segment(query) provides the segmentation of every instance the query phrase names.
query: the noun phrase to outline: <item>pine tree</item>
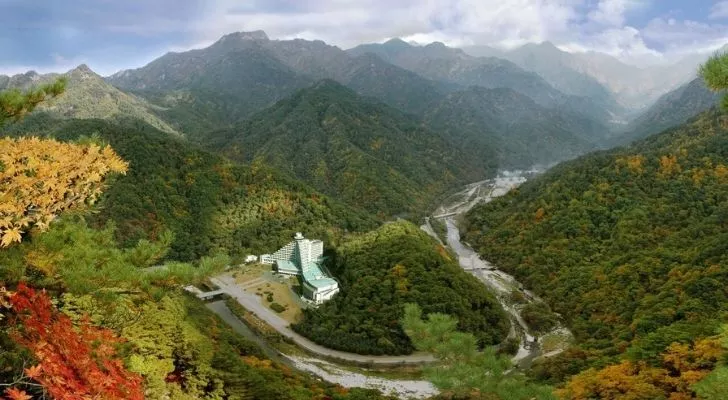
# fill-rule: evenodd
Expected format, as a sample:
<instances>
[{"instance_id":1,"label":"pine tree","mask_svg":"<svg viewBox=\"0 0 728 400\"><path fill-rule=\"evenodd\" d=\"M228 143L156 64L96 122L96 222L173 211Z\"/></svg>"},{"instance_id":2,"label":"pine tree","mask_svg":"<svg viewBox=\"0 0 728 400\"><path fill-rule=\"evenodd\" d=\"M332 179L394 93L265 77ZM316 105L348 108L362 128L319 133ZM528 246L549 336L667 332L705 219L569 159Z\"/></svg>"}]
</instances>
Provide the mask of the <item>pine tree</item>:
<instances>
[{"instance_id":1,"label":"pine tree","mask_svg":"<svg viewBox=\"0 0 728 400\"><path fill-rule=\"evenodd\" d=\"M60 78L54 82L32 89L24 92L18 89L13 89L0 92L0 127L10 120L17 120L35 109L35 107L47 99L55 97L61 94L65 91L67 80L64 78Z\"/></svg>"},{"instance_id":2,"label":"pine tree","mask_svg":"<svg viewBox=\"0 0 728 400\"><path fill-rule=\"evenodd\" d=\"M704 80L708 88L714 91L721 91L728 90L728 53L719 53L714 55L704 64L700 67L699 74ZM728 95L723 97L722 104L724 109L728 110Z\"/></svg>"}]
</instances>

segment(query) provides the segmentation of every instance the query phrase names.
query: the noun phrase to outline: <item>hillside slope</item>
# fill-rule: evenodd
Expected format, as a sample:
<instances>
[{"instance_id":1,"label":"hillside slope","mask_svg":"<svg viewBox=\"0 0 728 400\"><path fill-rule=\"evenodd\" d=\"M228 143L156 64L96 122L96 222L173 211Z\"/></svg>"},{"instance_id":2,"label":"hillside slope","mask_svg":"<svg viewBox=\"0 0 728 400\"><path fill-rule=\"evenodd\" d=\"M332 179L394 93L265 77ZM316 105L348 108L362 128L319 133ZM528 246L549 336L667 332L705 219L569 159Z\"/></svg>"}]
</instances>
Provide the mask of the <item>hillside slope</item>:
<instances>
[{"instance_id":1,"label":"hillside slope","mask_svg":"<svg viewBox=\"0 0 728 400\"><path fill-rule=\"evenodd\" d=\"M626 351L634 358L653 360L670 343L711 335L728 313L728 295L725 284L728 274L728 122L727 115L711 110L686 124L636 143L632 147L591 154L559 166L501 199L474 209L468 214L467 240L487 259L516 276L548 301L554 310L563 315L585 353L573 352L570 357L600 362Z\"/></svg>"},{"instance_id":2,"label":"hillside slope","mask_svg":"<svg viewBox=\"0 0 728 400\"><path fill-rule=\"evenodd\" d=\"M310 184L319 190L356 207L390 216L405 212L425 211L435 197L454 185L481 178L493 171L486 160L471 152L461 152L437 133L425 128L416 120L388 106L365 99L334 81L325 80L257 114L234 129L212 133L204 142L232 158L247 162L257 160L280 169Z\"/></svg>"},{"instance_id":3,"label":"hillside slope","mask_svg":"<svg viewBox=\"0 0 728 400\"><path fill-rule=\"evenodd\" d=\"M494 57L473 57L458 49L448 47L441 43L437 42L422 46L413 46L399 39L393 39L385 43L361 45L349 50L348 53L357 56L369 53L375 54L388 62L416 73L429 79L456 84L463 87L478 86L485 88L509 88L533 99L540 105L549 108L557 108L563 111L588 117L605 124L611 120L611 112L602 100L596 101L588 97L566 95L552 86L536 73L527 71L510 61Z\"/></svg>"},{"instance_id":4,"label":"hillside slope","mask_svg":"<svg viewBox=\"0 0 728 400\"><path fill-rule=\"evenodd\" d=\"M169 259L192 260L219 250L234 256L239 256L285 244L291 236L305 224L307 232L334 242L346 231L362 231L376 227L374 218L363 212L346 207L265 165L240 166L138 121L113 122L98 120L72 120L60 121L38 112L7 132L14 135L40 135L69 140L96 135L111 145L130 165L130 173L116 179L105 192L99 211L92 219L101 226L112 220L117 225L117 238L123 245L133 245L140 239L154 239L169 229L174 236Z\"/></svg>"},{"instance_id":5,"label":"hillside slope","mask_svg":"<svg viewBox=\"0 0 728 400\"><path fill-rule=\"evenodd\" d=\"M304 320L293 327L296 331L328 347L366 354L407 354L415 350L400 325L405 303L418 303L425 313L439 312L455 316L460 330L473 333L481 346L499 343L507 335L509 324L506 315L492 294L475 278L462 270L454 259L428 235L411 223L402 221L385 225L374 231L347 240L338 248L331 269L341 283L342 292L319 307L306 310Z\"/></svg>"},{"instance_id":6,"label":"hillside slope","mask_svg":"<svg viewBox=\"0 0 728 400\"><path fill-rule=\"evenodd\" d=\"M718 102L720 95L707 89L701 77L696 79L660 97L657 102L627 126L627 133L615 138L618 143L622 144L643 138L681 124L693 117L715 106Z\"/></svg>"},{"instance_id":7,"label":"hillside slope","mask_svg":"<svg viewBox=\"0 0 728 400\"><path fill-rule=\"evenodd\" d=\"M496 154L499 168L526 168L536 164L548 164L582 154L594 148L596 144L589 142L591 138L598 137L606 127L586 118L577 118L539 105L529 98L511 89L489 89L473 87L465 90L452 93L426 115L425 120L429 125L441 132L453 143L461 149L488 149ZM486 150L482 150L482 154L487 155Z\"/></svg>"},{"instance_id":8,"label":"hillside slope","mask_svg":"<svg viewBox=\"0 0 728 400\"><path fill-rule=\"evenodd\" d=\"M109 84L85 65L80 66L63 74L55 74L39 75L32 71L25 74L17 75L0 81L0 90L15 88L25 90L41 84L50 82L62 76L68 79L66 92L61 96L40 105L38 109L52 115L57 118L69 119L100 119L113 120L121 118L132 118L141 120L158 129L168 133L179 134L169 123L155 115L160 109L152 105L146 101L133 95L121 91Z\"/></svg>"}]
</instances>

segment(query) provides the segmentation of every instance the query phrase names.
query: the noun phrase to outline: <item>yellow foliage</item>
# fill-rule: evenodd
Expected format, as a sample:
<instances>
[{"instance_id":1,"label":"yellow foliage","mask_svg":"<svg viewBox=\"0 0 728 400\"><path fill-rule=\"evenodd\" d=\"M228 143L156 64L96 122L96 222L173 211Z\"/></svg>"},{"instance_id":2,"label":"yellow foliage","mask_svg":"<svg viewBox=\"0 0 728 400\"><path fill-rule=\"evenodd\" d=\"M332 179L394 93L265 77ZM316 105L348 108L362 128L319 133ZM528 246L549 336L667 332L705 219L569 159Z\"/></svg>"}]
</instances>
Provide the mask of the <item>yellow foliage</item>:
<instances>
[{"instance_id":1,"label":"yellow foliage","mask_svg":"<svg viewBox=\"0 0 728 400\"><path fill-rule=\"evenodd\" d=\"M692 178L693 184L696 186L700 186L706 175L706 171L702 169L696 169L693 171Z\"/></svg>"},{"instance_id":2,"label":"yellow foliage","mask_svg":"<svg viewBox=\"0 0 728 400\"><path fill-rule=\"evenodd\" d=\"M273 365L271 360L265 359L261 359L254 356L244 356L242 358L244 362L252 367L259 369L269 369L267 370L273 369Z\"/></svg>"},{"instance_id":3,"label":"yellow foliage","mask_svg":"<svg viewBox=\"0 0 728 400\"><path fill-rule=\"evenodd\" d=\"M543 207L540 207L536 212L534 218L537 223L542 221L545 215L545 211Z\"/></svg>"},{"instance_id":4,"label":"yellow foliage","mask_svg":"<svg viewBox=\"0 0 728 400\"><path fill-rule=\"evenodd\" d=\"M662 356L662 367L653 367L641 362L624 361L615 365L611 365L599 370L590 369L572 378L565 387L554 392L559 398L571 400L604 399L645 399L668 398L672 400L691 399L693 393L690 386L704 378L723 355L724 351L717 339L710 338L698 341L694 345L675 343L669 346Z\"/></svg>"},{"instance_id":5,"label":"yellow foliage","mask_svg":"<svg viewBox=\"0 0 728 400\"><path fill-rule=\"evenodd\" d=\"M721 182L726 182L726 179L728 179L728 167L722 164L720 164L715 167L715 169L714 173L717 179Z\"/></svg>"},{"instance_id":6,"label":"yellow foliage","mask_svg":"<svg viewBox=\"0 0 728 400\"><path fill-rule=\"evenodd\" d=\"M680 166L678 162L677 156L671 155L665 155L660 158L660 164L659 175L663 177L668 177L675 173L680 172Z\"/></svg>"},{"instance_id":7,"label":"yellow foliage","mask_svg":"<svg viewBox=\"0 0 728 400\"><path fill-rule=\"evenodd\" d=\"M631 172L640 174L644 172L643 164L645 160L645 157L641 155L634 155L627 158L626 163Z\"/></svg>"},{"instance_id":8,"label":"yellow foliage","mask_svg":"<svg viewBox=\"0 0 728 400\"><path fill-rule=\"evenodd\" d=\"M24 138L20 139L2 138L0 142L0 247L6 247L13 243L21 241L23 232L31 228L46 229L52 220L62 211L95 201L102 192L104 178L110 173L125 173L128 166L109 146L102 148L94 144L85 146L35 138Z\"/></svg>"}]
</instances>

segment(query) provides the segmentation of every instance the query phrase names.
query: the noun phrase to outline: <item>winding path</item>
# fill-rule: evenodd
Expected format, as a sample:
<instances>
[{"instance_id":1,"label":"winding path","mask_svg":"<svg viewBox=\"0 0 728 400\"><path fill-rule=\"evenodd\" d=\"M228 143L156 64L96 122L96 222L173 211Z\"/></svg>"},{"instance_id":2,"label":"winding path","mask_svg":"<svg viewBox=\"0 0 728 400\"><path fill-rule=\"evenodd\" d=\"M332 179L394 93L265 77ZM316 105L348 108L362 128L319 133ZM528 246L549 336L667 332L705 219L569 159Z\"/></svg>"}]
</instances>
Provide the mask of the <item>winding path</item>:
<instances>
[{"instance_id":1,"label":"winding path","mask_svg":"<svg viewBox=\"0 0 728 400\"><path fill-rule=\"evenodd\" d=\"M439 393L432 383L422 380L413 380L391 379L366 375L342 368L334 364L319 359L286 355L273 348L268 342L258 336L243 323L229 310L224 301L207 303L207 307L218 315L238 333L258 344L268 357L296 369L316 375L329 382L341 385L348 388L360 387L379 390L384 393L404 399L420 399L429 398Z\"/></svg>"},{"instance_id":2,"label":"winding path","mask_svg":"<svg viewBox=\"0 0 728 400\"><path fill-rule=\"evenodd\" d=\"M290 328L288 322L263 305L257 295L244 290L237 285L234 278L228 274L224 274L210 279L221 290L237 300L246 309L254 313L282 335L292 340L299 346L310 353L330 359L361 364L394 366L408 364L423 364L436 360L432 355L424 353L417 353L401 356L386 356L364 355L335 350L319 345L295 332Z\"/></svg>"}]
</instances>

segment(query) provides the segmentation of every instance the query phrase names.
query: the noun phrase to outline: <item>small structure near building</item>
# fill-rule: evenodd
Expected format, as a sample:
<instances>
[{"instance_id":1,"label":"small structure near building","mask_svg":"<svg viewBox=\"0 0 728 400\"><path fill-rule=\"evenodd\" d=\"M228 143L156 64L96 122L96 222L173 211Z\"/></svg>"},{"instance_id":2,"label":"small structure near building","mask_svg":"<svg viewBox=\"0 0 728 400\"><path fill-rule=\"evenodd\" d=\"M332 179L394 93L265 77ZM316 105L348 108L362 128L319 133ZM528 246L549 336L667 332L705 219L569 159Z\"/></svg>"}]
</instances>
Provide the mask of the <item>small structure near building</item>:
<instances>
[{"instance_id":1,"label":"small structure near building","mask_svg":"<svg viewBox=\"0 0 728 400\"><path fill-rule=\"evenodd\" d=\"M254 263L258 261L258 257L255 255L247 255L245 258L244 262L247 263Z\"/></svg>"},{"instance_id":2,"label":"small structure near building","mask_svg":"<svg viewBox=\"0 0 728 400\"><path fill-rule=\"evenodd\" d=\"M265 254L261 256L261 263L268 264L275 264L275 268L278 273L285 275L300 276L302 283L302 290L304 297L319 305L332 298L339 290L338 282L324 273L321 266L323 259L323 242L319 240L308 240L299 231L294 237L293 241L272 254Z\"/></svg>"},{"instance_id":3,"label":"small structure near building","mask_svg":"<svg viewBox=\"0 0 728 400\"><path fill-rule=\"evenodd\" d=\"M184 287L184 290L195 295L198 298L204 301L215 299L216 297L220 297L226 293L222 290L216 290L204 292L195 286L189 285Z\"/></svg>"}]
</instances>

